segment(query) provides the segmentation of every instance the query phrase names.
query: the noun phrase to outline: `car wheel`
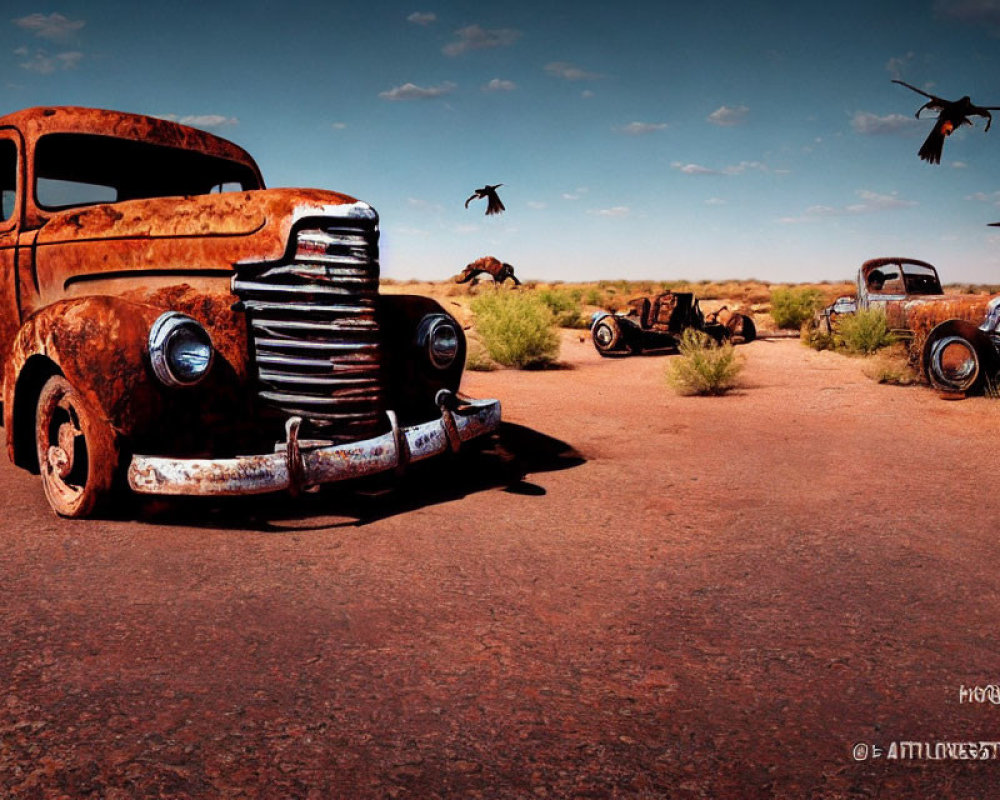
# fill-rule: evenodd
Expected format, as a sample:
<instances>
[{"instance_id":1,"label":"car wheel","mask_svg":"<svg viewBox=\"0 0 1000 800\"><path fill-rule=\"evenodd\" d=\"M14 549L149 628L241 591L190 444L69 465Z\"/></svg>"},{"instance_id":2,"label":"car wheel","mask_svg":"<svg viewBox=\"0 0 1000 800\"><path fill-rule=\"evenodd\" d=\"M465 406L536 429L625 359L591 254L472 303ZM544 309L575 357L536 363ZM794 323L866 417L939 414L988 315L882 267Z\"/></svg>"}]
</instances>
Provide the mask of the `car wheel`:
<instances>
[{"instance_id":1,"label":"car wheel","mask_svg":"<svg viewBox=\"0 0 1000 800\"><path fill-rule=\"evenodd\" d=\"M738 335L742 336L743 343L748 343L754 341L756 338L756 327L754 322L748 315L740 315L742 324Z\"/></svg>"},{"instance_id":2,"label":"car wheel","mask_svg":"<svg viewBox=\"0 0 1000 800\"><path fill-rule=\"evenodd\" d=\"M990 368L995 367L995 357L989 345L981 341L982 334L972 323L956 320L950 320L935 327L928 336L923 349L922 358L924 369L930 383L939 390L951 392L971 392L979 388L988 374Z\"/></svg>"},{"instance_id":3,"label":"car wheel","mask_svg":"<svg viewBox=\"0 0 1000 800\"><path fill-rule=\"evenodd\" d=\"M611 316L605 316L596 322L592 330L592 336L593 342L599 354L605 357L619 356L627 354L629 350L624 340L624 335L618 322Z\"/></svg>"},{"instance_id":4,"label":"car wheel","mask_svg":"<svg viewBox=\"0 0 1000 800\"><path fill-rule=\"evenodd\" d=\"M56 513L65 517L84 517L93 513L111 492L118 459L113 432L109 426L90 411L71 384L61 374L50 378L41 389L36 409L36 443L40 475L47 500Z\"/></svg>"}]
</instances>

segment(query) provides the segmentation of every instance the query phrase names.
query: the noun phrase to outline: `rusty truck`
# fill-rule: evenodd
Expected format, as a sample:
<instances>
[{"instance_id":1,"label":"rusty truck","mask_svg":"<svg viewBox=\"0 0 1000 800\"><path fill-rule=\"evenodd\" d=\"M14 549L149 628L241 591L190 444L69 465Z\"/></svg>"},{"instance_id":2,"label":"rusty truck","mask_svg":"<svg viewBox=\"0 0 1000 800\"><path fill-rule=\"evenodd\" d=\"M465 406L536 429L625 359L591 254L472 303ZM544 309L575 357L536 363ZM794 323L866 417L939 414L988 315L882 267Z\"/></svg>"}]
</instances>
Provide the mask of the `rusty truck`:
<instances>
[{"instance_id":1,"label":"rusty truck","mask_svg":"<svg viewBox=\"0 0 1000 800\"><path fill-rule=\"evenodd\" d=\"M897 337L907 343L913 360L917 362L930 384L939 390L959 393L974 392L995 381L1000 365L1000 295L945 293L936 268L928 262L913 258L881 257L865 261L858 271L856 309L880 308L885 312L889 327Z\"/></svg>"},{"instance_id":2,"label":"rusty truck","mask_svg":"<svg viewBox=\"0 0 1000 800\"><path fill-rule=\"evenodd\" d=\"M99 109L45 106L0 116L0 356L3 365L2 416L9 456L17 466L39 473L47 501L60 516L95 515L119 487L157 495L229 495L302 490L326 483L391 470L452 450L499 427L500 402L468 398L459 392L466 348L461 326L432 299L410 295L384 296L379 293L379 216L371 206L345 194L321 189L267 188L255 160L239 146L212 134L163 119Z\"/></svg>"}]
</instances>

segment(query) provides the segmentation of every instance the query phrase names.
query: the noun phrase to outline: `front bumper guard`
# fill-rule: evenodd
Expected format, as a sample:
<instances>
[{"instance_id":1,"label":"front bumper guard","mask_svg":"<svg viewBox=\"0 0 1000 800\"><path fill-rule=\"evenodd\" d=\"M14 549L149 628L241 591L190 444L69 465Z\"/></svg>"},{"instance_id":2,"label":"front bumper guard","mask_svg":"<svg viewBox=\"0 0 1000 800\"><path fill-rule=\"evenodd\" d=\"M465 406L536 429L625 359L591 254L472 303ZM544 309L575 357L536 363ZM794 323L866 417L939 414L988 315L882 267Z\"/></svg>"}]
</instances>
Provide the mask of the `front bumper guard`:
<instances>
[{"instance_id":1,"label":"front bumper guard","mask_svg":"<svg viewBox=\"0 0 1000 800\"><path fill-rule=\"evenodd\" d=\"M137 493L167 495L235 495L258 494L287 490L296 493L309 487L394 470L400 475L409 463L417 462L449 451L457 453L463 443L494 431L500 424L501 412L499 400L460 400L448 390L441 390L435 398L442 414L438 419L404 428L399 425L395 413L387 411L392 431L370 439L346 444L314 447L299 441L298 434L301 418L293 417L286 422L286 441L277 445L275 453L222 459L188 459L140 455L133 456L128 471L128 484Z\"/></svg>"}]
</instances>

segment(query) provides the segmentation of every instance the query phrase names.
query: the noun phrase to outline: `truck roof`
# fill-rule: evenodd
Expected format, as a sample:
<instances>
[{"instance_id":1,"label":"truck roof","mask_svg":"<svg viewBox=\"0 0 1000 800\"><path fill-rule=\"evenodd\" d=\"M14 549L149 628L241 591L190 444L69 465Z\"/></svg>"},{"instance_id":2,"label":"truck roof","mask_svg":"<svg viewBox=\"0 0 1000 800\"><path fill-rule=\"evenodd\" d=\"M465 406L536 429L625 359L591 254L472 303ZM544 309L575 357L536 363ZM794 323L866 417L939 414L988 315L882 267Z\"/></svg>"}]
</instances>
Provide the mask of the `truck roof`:
<instances>
[{"instance_id":1,"label":"truck roof","mask_svg":"<svg viewBox=\"0 0 1000 800\"><path fill-rule=\"evenodd\" d=\"M19 130L26 139L31 142L48 133L75 133L108 136L145 141L166 146L199 151L208 154L250 164L259 175L259 169L249 153L234 143L210 133L169 120L138 114L101 109L70 106L47 106L24 109L0 117L0 127L13 127Z\"/></svg>"}]
</instances>

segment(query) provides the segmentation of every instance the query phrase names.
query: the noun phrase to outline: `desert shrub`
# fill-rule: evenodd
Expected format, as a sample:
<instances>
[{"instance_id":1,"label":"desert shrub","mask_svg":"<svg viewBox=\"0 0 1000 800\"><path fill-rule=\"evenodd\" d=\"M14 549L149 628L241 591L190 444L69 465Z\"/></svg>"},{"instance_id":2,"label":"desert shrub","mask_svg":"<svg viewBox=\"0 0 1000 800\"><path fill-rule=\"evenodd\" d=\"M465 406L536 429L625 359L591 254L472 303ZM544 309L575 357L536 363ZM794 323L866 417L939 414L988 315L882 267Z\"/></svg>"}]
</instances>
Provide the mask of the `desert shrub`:
<instances>
[{"instance_id":1,"label":"desert shrub","mask_svg":"<svg viewBox=\"0 0 1000 800\"><path fill-rule=\"evenodd\" d=\"M588 323L582 312L581 303L582 293L580 289L552 288L538 291L538 297L550 310L558 327L581 329L588 327Z\"/></svg>"},{"instance_id":2,"label":"desert shrub","mask_svg":"<svg viewBox=\"0 0 1000 800\"><path fill-rule=\"evenodd\" d=\"M851 314L840 315L836 322L837 335L843 343L843 347L849 352L858 354L869 355L884 347L892 344L895 340L889 328L885 313L879 309L864 309Z\"/></svg>"},{"instance_id":3,"label":"desert shrub","mask_svg":"<svg viewBox=\"0 0 1000 800\"><path fill-rule=\"evenodd\" d=\"M667 380L670 386L681 395L723 395L736 385L736 378L744 366L731 343L718 344L705 333L690 328L684 331L679 345L680 355L670 360L667 370Z\"/></svg>"},{"instance_id":4,"label":"desert shrub","mask_svg":"<svg viewBox=\"0 0 1000 800\"><path fill-rule=\"evenodd\" d=\"M920 382L919 374L910 363L906 348L901 344L896 344L877 354L865 365L864 371L867 376L879 383L906 386Z\"/></svg>"},{"instance_id":5,"label":"desert shrub","mask_svg":"<svg viewBox=\"0 0 1000 800\"><path fill-rule=\"evenodd\" d=\"M820 290L813 288L777 287L771 293L771 314L776 325L780 328L798 328L805 322L812 318L815 313L823 304L823 294Z\"/></svg>"},{"instance_id":6,"label":"desert shrub","mask_svg":"<svg viewBox=\"0 0 1000 800\"><path fill-rule=\"evenodd\" d=\"M823 326L819 326L811 319L802 324L800 331L800 340L809 347L818 351L838 349L838 338L826 330L825 322Z\"/></svg>"},{"instance_id":7,"label":"desert shrub","mask_svg":"<svg viewBox=\"0 0 1000 800\"><path fill-rule=\"evenodd\" d=\"M592 306L602 306L605 299L603 292L597 286L591 286L586 289L583 299L586 304Z\"/></svg>"},{"instance_id":8,"label":"desert shrub","mask_svg":"<svg viewBox=\"0 0 1000 800\"><path fill-rule=\"evenodd\" d=\"M498 367L497 363L491 359L482 343L475 339L469 339L467 349L465 366L467 370L474 371L495 371Z\"/></svg>"},{"instance_id":9,"label":"desert shrub","mask_svg":"<svg viewBox=\"0 0 1000 800\"><path fill-rule=\"evenodd\" d=\"M502 365L520 368L542 366L552 363L557 358L559 350L559 339L551 311L535 294L522 291L510 291L498 289L481 293L471 303L477 333L490 359Z\"/></svg>"}]
</instances>

